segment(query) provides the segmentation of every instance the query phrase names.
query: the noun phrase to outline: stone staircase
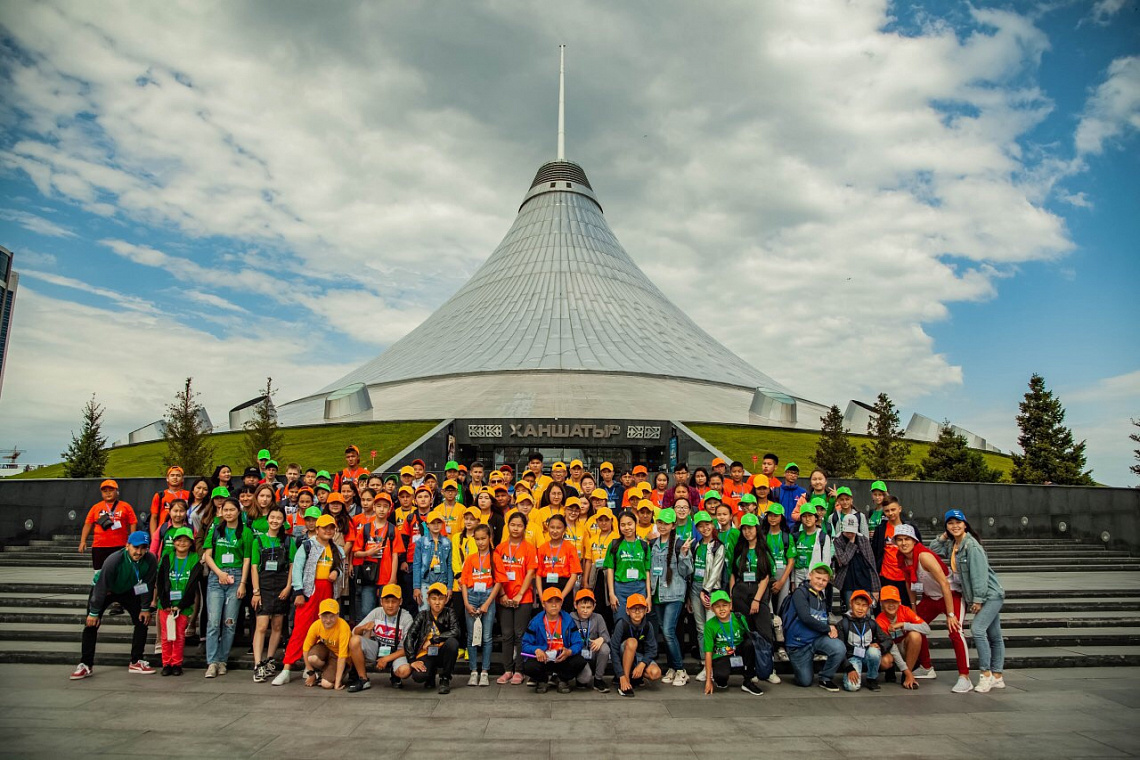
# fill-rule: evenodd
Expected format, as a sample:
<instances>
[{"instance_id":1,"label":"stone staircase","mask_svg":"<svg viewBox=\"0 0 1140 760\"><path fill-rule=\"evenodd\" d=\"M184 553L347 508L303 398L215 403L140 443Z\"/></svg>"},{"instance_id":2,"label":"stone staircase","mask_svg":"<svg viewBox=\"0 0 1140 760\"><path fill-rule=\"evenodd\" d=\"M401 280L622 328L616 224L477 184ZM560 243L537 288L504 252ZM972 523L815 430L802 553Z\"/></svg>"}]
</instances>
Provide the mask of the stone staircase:
<instances>
[{"instance_id":1,"label":"stone staircase","mask_svg":"<svg viewBox=\"0 0 1140 760\"><path fill-rule=\"evenodd\" d=\"M1140 665L1140 560L1125 552L1105 550L1102 546L1060 539L993 539L985 542L992 562L1008 591L1002 614L1007 668ZM0 662L73 664L78 660L79 642L91 572L89 555L76 553L77 536L61 536L23 546L8 546L0 555ZM128 616L105 616L99 638L98 665L126 664L129 658L130 625ZM935 622L932 646L936 669L954 673L954 661L942 619ZM246 670L252 666L246 647L235 645L230 667ZM187 648L187 667L204 668L202 648ZM461 662L457 669L466 673L466 663ZM700 668L690 661L690 673ZM146 651L152 650L153 634Z\"/></svg>"}]
</instances>

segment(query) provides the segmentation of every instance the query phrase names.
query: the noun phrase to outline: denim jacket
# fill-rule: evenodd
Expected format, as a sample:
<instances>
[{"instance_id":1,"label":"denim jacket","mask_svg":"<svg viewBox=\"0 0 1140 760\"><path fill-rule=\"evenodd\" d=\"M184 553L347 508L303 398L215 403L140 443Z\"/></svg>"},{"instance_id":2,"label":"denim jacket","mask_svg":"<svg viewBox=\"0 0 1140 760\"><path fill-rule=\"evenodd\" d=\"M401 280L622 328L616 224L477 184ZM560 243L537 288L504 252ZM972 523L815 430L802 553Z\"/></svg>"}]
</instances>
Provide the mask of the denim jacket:
<instances>
[{"instance_id":1,"label":"denim jacket","mask_svg":"<svg viewBox=\"0 0 1140 760\"><path fill-rule=\"evenodd\" d=\"M451 542L446 536L440 535L438 541L433 548L433 535L429 532L416 537L413 568L413 589L422 588L438 582L442 583L450 589L454 579L454 574L451 558L452 546ZM439 561L433 569L432 565L433 557Z\"/></svg>"},{"instance_id":2,"label":"denim jacket","mask_svg":"<svg viewBox=\"0 0 1140 760\"><path fill-rule=\"evenodd\" d=\"M956 567L961 581L963 599L968 604L978 603L983 605L987 600L1004 598L1004 590L990 564L986 552L979 542L971 535L967 534L964 538L955 558ZM940 536L931 541L929 548L949 565L954 543L952 537L944 541Z\"/></svg>"},{"instance_id":3,"label":"denim jacket","mask_svg":"<svg viewBox=\"0 0 1140 760\"><path fill-rule=\"evenodd\" d=\"M667 563L670 547L660 539L656 539L651 542L651 585L655 599L659 602L667 602L680 601L686 598L688 581L693 573L693 561L692 552L681 554L681 548L683 541L671 535L673 556L672 567L672 578L670 583Z\"/></svg>"}]
</instances>

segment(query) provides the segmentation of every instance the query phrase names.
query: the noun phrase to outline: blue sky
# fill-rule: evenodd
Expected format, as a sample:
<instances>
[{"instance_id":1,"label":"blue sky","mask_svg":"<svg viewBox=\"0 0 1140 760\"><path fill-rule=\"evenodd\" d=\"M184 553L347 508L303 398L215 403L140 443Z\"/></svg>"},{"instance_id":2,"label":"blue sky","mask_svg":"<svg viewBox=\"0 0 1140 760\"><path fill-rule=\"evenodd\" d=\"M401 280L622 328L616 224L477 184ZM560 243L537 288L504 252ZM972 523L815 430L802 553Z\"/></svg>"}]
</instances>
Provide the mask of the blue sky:
<instances>
[{"instance_id":1,"label":"blue sky","mask_svg":"<svg viewBox=\"0 0 1140 760\"><path fill-rule=\"evenodd\" d=\"M536 166L553 156L557 44L568 44L568 157L585 165L615 233L643 270L708 331L768 374L812 399L840 404L888 390L903 409L958 423L1006 449L1014 446L1016 405L1032 372L1040 372L1067 405L1076 436L1089 440L1091 466L1102 483L1132 485L1128 416L1140 416L1136 242L1139 223L1140 13L1120 0L1043 4L731 3L698 13L687 4L435 5L432 10L367 3L318 11L306 3L248 3L207 14L190 5L101 7L57 1L8 6L0 16L0 243L14 251L22 280L0 414L0 447L19 445L37 462L56 461L91 391L106 405L111 438L157 419L183 377L192 374L215 421L273 376L284 401L311 392L368 359L419 323L476 269L505 233Z\"/></svg>"}]
</instances>

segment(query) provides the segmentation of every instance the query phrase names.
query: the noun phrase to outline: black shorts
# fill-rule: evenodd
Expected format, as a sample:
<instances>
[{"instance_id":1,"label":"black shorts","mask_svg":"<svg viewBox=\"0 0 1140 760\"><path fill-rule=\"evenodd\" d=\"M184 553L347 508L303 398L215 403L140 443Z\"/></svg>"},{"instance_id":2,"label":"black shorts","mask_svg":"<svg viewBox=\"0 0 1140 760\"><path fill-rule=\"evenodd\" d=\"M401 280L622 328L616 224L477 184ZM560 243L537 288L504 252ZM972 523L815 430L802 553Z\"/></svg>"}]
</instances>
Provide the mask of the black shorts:
<instances>
[{"instance_id":1,"label":"black shorts","mask_svg":"<svg viewBox=\"0 0 1140 760\"><path fill-rule=\"evenodd\" d=\"M293 607L293 601L292 594L287 594L284 599L280 599L279 595L289 582L288 577L283 573L276 573L272 574L260 573L260 592L261 604L256 612L257 616L268 616L287 615Z\"/></svg>"}]
</instances>

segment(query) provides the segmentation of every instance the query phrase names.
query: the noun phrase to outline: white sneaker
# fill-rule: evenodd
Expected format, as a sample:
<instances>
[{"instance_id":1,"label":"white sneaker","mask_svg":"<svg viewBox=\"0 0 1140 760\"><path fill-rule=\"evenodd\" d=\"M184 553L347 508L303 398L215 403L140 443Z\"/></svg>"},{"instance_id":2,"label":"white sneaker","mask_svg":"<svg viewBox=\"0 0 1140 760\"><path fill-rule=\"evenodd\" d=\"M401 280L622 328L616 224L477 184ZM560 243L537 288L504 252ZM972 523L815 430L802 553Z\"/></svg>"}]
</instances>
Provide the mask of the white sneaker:
<instances>
[{"instance_id":1,"label":"white sneaker","mask_svg":"<svg viewBox=\"0 0 1140 760\"><path fill-rule=\"evenodd\" d=\"M987 675L983 674L980 677L977 685L974 690L978 693L988 693L993 688L994 682L992 675Z\"/></svg>"},{"instance_id":2,"label":"white sneaker","mask_svg":"<svg viewBox=\"0 0 1140 760\"><path fill-rule=\"evenodd\" d=\"M280 686L288 684L292 677L292 671L283 669L276 676L271 683L275 686Z\"/></svg>"},{"instance_id":3,"label":"white sneaker","mask_svg":"<svg viewBox=\"0 0 1140 760\"><path fill-rule=\"evenodd\" d=\"M479 680L479 673L476 671L471 671L468 681L467 685L470 687L474 687L478 686Z\"/></svg>"},{"instance_id":4,"label":"white sneaker","mask_svg":"<svg viewBox=\"0 0 1140 760\"><path fill-rule=\"evenodd\" d=\"M1001 675L993 675L993 681L992 688L997 689L1005 689L1006 685L1004 679Z\"/></svg>"},{"instance_id":5,"label":"white sneaker","mask_svg":"<svg viewBox=\"0 0 1140 760\"><path fill-rule=\"evenodd\" d=\"M935 679L937 675L933 667L928 669L918 666L913 669L913 675L915 679Z\"/></svg>"},{"instance_id":6,"label":"white sneaker","mask_svg":"<svg viewBox=\"0 0 1140 760\"><path fill-rule=\"evenodd\" d=\"M773 671L767 679L768 682L772 684L778 684L782 683L782 679Z\"/></svg>"},{"instance_id":7,"label":"white sneaker","mask_svg":"<svg viewBox=\"0 0 1140 760\"><path fill-rule=\"evenodd\" d=\"M706 669L702 668L696 677L697 681L703 682L707 679Z\"/></svg>"},{"instance_id":8,"label":"white sneaker","mask_svg":"<svg viewBox=\"0 0 1140 760\"><path fill-rule=\"evenodd\" d=\"M673 683L676 673L675 669L670 668L662 678L662 683L669 684Z\"/></svg>"},{"instance_id":9,"label":"white sneaker","mask_svg":"<svg viewBox=\"0 0 1140 760\"><path fill-rule=\"evenodd\" d=\"M207 668L204 677L211 679L216 677L218 673L217 663L210 663Z\"/></svg>"},{"instance_id":10,"label":"white sneaker","mask_svg":"<svg viewBox=\"0 0 1140 760\"><path fill-rule=\"evenodd\" d=\"M217 675L221 676L227 674L227 663L223 662L216 663L217 669Z\"/></svg>"},{"instance_id":11,"label":"white sneaker","mask_svg":"<svg viewBox=\"0 0 1140 760\"><path fill-rule=\"evenodd\" d=\"M968 676L960 675L956 683L951 690L954 693L967 693L975 689Z\"/></svg>"},{"instance_id":12,"label":"white sneaker","mask_svg":"<svg viewBox=\"0 0 1140 760\"><path fill-rule=\"evenodd\" d=\"M480 674L478 686L483 687L489 687L490 683L488 672L484 671Z\"/></svg>"},{"instance_id":13,"label":"white sneaker","mask_svg":"<svg viewBox=\"0 0 1140 760\"><path fill-rule=\"evenodd\" d=\"M680 687L685 686L689 680L688 672L683 669L676 671L672 684L675 687Z\"/></svg>"}]
</instances>

